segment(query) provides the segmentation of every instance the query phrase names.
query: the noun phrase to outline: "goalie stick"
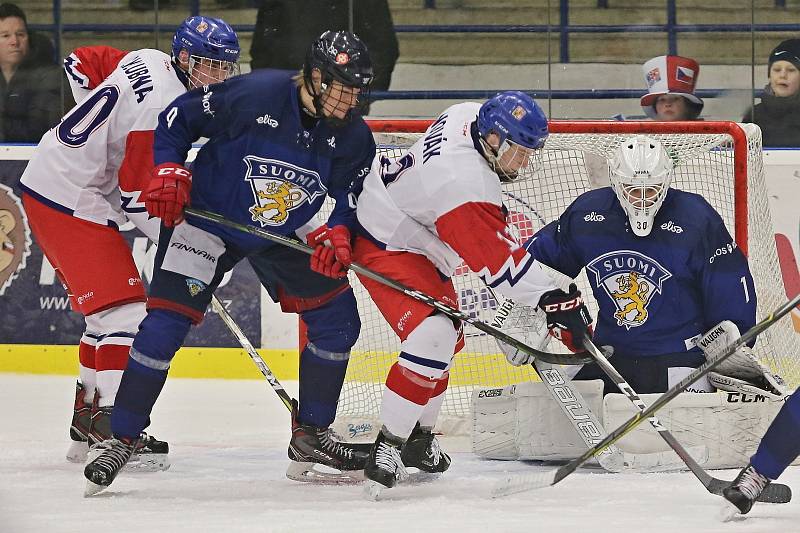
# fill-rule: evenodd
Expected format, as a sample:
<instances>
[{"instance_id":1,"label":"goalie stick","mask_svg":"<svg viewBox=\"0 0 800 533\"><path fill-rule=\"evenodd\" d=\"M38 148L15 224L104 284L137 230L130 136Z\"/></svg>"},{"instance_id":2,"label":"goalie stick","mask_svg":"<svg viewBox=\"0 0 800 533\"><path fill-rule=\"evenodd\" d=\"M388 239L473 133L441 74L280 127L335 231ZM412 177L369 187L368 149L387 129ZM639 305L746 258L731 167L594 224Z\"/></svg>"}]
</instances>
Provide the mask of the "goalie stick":
<instances>
[{"instance_id":1,"label":"goalie stick","mask_svg":"<svg viewBox=\"0 0 800 533\"><path fill-rule=\"evenodd\" d=\"M578 364L591 362L592 358L587 354L583 356L579 354L569 355L549 353L537 350L517 340L494 327L424 293L406 286L392 279L356 263L351 263L349 268L355 272L401 292L406 295L438 310L450 318L462 321L470 324L479 330L501 340L510 345L543 361L555 364ZM231 221L216 213L186 207L185 214L251 234L264 239L289 247L312 256L314 248L295 239L274 233L252 226Z\"/></svg>"},{"instance_id":2,"label":"goalie stick","mask_svg":"<svg viewBox=\"0 0 800 533\"><path fill-rule=\"evenodd\" d=\"M603 440L577 458L558 468L535 474L509 475L495 484L491 491L493 498L554 485L559 482L576 470L584 462L621 438L695 382L731 355L739 348L773 325L800 304L800 293L744 333L740 338L692 372L682 380L656 399L652 404L609 433ZM774 483L767 486L757 500L773 503L788 503L791 499L791 489L786 485ZM709 492L718 495L731 483L709 476L710 482L706 487Z\"/></svg>"},{"instance_id":3,"label":"goalie stick","mask_svg":"<svg viewBox=\"0 0 800 533\"><path fill-rule=\"evenodd\" d=\"M589 449L605 437L607 433L578 390L571 386L571 379L556 365L534 359L531 364L554 400ZM645 471L649 472L675 470L684 466L683 461L676 461L671 453L665 452L639 454L624 452L613 444L597 454L596 458L603 469L612 472L620 472L624 470ZM492 323L500 328L509 327L511 314L519 306L511 299L505 299L498 307ZM694 447L690 450L696 457L707 458L707 447ZM496 302L499 297L493 290L489 289Z\"/></svg>"}]
</instances>

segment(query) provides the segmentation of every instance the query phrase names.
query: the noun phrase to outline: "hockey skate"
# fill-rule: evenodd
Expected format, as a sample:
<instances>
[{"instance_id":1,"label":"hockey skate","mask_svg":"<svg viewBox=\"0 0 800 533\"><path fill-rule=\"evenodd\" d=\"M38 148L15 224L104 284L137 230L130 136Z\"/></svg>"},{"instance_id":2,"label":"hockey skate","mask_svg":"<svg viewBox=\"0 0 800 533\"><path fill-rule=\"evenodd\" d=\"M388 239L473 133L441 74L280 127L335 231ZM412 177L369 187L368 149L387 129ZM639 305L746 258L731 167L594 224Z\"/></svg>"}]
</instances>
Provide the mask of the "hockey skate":
<instances>
[{"instance_id":1,"label":"hockey skate","mask_svg":"<svg viewBox=\"0 0 800 533\"><path fill-rule=\"evenodd\" d=\"M446 471L449 467L451 463L451 459L449 455L440 448L439 443L436 437L429 428L422 429L418 422L403 447L402 446L401 458L405 467L414 467L420 470L421 473L434 474L439 474Z\"/></svg>"},{"instance_id":2,"label":"hockey skate","mask_svg":"<svg viewBox=\"0 0 800 533\"><path fill-rule=\"evenodd\" d=\"M366 499L377 500L384 488L392 488L397 482L408 478L408 473L401 458L401 450L404 444L402 440L388 434L382 429L371 449L364 471L364 475L367 479L364 491Z\"/></svg>"},{"instance_id":3,"label":"hockey skate","mask_svg":"<svg viewBox=\"0 0 800 533\"><path fill-rule=\"evenodd\" d=\"M728 488L723 489L723 496L729 503L728 508L724 512L723 519L730 520L737 512L743 515L748 513L764 489L770 484L770 480L756 471L752 465L748 464L737 476Z\"/></svg>"},{"instance_id":4,"label":"hockey skate","mask_svg":"<svg viewBox=\"0 0 800 533\"><path fill-rule=\"evenodd\" d=\"M94 495L108 488L118 474L131 458L138 443L138 440L112 438L91 446L91 452L96 452L97 456L84 468L84 475L87 480L84 496L86 497Z\"/></svg>"},{"instance_id":5,"label":"hockey skate","mask_svg":"<svg viewBox=\"0 0 800 533\"><path fill-rule=\"evenodd\" d=\"M350 443L342 442L332 429L298 423L297 418L297 402L293 400L292 419L292 435L288 450L288 456L291 461L286 473L287 478L298 481L324 483L354 483L363 481L363 470L371 445L367 443Z\"/></svg>"},{"instance_id":6,"label":"hockey skate","mask_svg":"<svg viewBox=\"0 0 800 533\"><path fill-rule=\"evenodd\" d=\"M75 463L85 463L86 461L89 448L88 436L91 423L91 414L92 404L85 401L86 391L83 385L76 381L75 399L72 419L69 431L71 443L66 455L67 461Z\"/></svg>"},{"instance_id":7,"label":"hockey skate","mask_svg":"<svg viewBox=\"0 0 800 533\"><path fill-rule=\"evenodd\" d=\"M162 471L167 470L170 466L168 455L169 451L169 446L167 442L159 440L142 431L131 458L127 462L126 469L142 472ZM111 432L111 415L113 410L113 406L103 407L98 407L95 401L92 413L88 439L90 446L87 457L88 461L93 461L103 451L95 445L114 438Z\"/></svg>"}]
</instances>

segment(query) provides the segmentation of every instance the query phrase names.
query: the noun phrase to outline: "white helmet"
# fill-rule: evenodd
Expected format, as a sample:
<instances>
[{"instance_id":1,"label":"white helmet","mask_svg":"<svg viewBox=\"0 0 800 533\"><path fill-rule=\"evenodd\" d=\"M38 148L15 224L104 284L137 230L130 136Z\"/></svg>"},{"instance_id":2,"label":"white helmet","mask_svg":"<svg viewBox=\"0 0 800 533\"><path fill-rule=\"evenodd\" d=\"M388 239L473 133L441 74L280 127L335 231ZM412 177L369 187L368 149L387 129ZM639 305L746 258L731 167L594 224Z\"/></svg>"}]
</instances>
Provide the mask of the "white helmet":
<instances>
[{"instance_id":1,"label":"white helmet","mask_svg":"<svg viewBox=\"0 0 800 533\"><path fill-rule=\"evenodd\" d=\"M671 181L674 164L661 143L651 138L639 135L624 141L616 150L610 162L610 177L612 186L622 207L628 216L632 230L638 236L648 236L652 229L653 221L667 194Z\"/></svg>"}]
</instances>

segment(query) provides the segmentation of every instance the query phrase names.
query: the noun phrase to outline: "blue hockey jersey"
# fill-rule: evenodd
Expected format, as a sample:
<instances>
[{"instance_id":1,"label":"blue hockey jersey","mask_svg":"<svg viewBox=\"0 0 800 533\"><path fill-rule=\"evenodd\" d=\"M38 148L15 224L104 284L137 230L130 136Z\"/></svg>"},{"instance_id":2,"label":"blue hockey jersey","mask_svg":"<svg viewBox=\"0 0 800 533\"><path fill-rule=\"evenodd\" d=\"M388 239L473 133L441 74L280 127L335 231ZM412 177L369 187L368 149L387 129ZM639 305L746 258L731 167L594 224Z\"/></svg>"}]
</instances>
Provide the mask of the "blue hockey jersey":
<instances>
[{"instance_id":1,"label":"blue hockey jersey","mask_svg":"<svg viewBox=\"0 0 800 533\"><path fill-rule=\"evenodd\" d=\"M254 224L275 233L290 235L310 220L319 210L328 195L337 203L328 220L328 225L344 224L351 228L355 222L354 204L349 197L352 187L360 184L368 171L375 154L375 144L370 130L362 118L356 117L344 127L332 128L322 119L309 131L302 126L298 91L289 72L265 69L231 79L223 83L196 89L180 96L160 114L154 142L155 165L170 162L184 163L193 142L205 136L209 140L200 149L193 166L191 206L215 212L241 224ZM217 235L247 252L270 246L267 241L251 235L190 217L191 224Z\"/></svg>"},{"instance_id":2,"label":"blue hockey jersey","mask_svg":"<svg viewBox=\"0 0 800 533\"><path fill-rule=\"evenodd\" d=\"M584 268L599 307L594 340L597 345L613 345L616 353L628 356L649 356L696 351L691 340L725 319L733 321L742 333L755 324L756 298L752 277L745 257L730 235L718 213L701 196L671 188L655 218L652 232L646 237L638 237L628 228L628 219L612 189L607 187L584 193L575 200L557 220L544 227L525 245L537 260L573 278Z\"/></svg>"}]
</instances>

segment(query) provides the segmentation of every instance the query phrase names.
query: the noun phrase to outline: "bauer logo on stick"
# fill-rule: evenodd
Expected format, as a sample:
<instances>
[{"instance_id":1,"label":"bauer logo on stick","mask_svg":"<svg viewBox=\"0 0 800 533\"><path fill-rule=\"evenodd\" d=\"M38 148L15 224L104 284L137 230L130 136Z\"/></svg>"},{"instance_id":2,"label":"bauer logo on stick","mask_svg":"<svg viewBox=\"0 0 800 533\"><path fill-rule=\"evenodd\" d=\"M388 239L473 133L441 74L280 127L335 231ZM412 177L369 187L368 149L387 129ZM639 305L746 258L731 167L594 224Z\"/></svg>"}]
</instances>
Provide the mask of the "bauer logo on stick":
<instances>
[{"instance_id":1,"label":"bauer logo on stick","mask_svg":"<svg viewBox=\"0 0 800 533\"><path fill-rule=\"evenodd\" d=\"M26 259L30 254L31 240L29 227L20 200L9 187L0 184L0 295L3 295L5 291L26 265Z\"/></svg>"}]
</instances>

